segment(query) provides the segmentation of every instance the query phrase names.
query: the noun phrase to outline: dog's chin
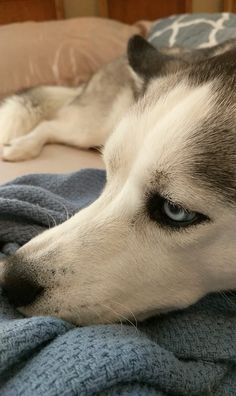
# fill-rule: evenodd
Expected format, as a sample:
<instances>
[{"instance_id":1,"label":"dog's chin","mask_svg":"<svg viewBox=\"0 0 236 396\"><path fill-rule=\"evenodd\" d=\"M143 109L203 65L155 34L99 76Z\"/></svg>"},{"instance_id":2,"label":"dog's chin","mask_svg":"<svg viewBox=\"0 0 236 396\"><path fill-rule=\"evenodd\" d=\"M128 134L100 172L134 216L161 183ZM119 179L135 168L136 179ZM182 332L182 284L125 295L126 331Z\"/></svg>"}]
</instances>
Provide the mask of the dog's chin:
<instances>
[{"instance_id":1,"label":"dog's chin","mask_svg":"<svg viewBox=\"0 0 236 396\"><path fill-rule=\"evenodd\" d=\"M137 321L141 322L155 316L158 316L177 309L175 307L164 308L156 309L151 309L136 315L135 314L129 315L121 313L119 316L111 313L103 312L97 313L94 311L85 310L83 307L79 307L78 310L62 309L44 309L37 307L37 302L31 306L23 307L18 307L16 310L26 317L32 317L36 316L45 317L55 317L62 320L66 321L76 326L84 326L104 324L114 324L119 323L136 324Z\"/></svg>"},{"instance_id":2,"label":"dog's chin","mask_svg":"<svg viewBox=\"0 0 236 396\"><path fill-rule=\"evenodd\" d=\"M127 315L127 313L121 313L117 315L111 312L101 311L99 313L94 310L87 310L82 307L78 307L78 309L74 310L59 308L61 309L50 309L48 306L43 309L35 303L30 306L22 306L17 308L17 311L25 317L54 317L65 321L77 326L83 327L84 326L104 324L129 323L129 324L134 323L135 325L138 321L142 321L160 313L166 312L167 311L162 309L158 310L151 310L141 314L137 315Z\"/></svg>"},{"instance_id":3,"label":"dog's chin","mask_svg":"<svg viewBox=\"0 0 236 396\"><path fill-rule=\"evenodd\" d=\"M56 309L54 310L46 310L37 309L36 307L32 308L33 307L25 307L19 307L18 306L17 311L25 317L27 318L36 317L53 317L70 323L76 326L79 326L84 325L79 322L79 317L76 317L73 315L68 311L61 311Z\"/></svg>"},{"instance_id":4,"label":"dog's chin","mask_svg":"<svg viewBox=\"0 0 236 396\"><path fill-rule=\"evenodd\" d=\"M63 320L72 324L80 327L92 325L105 324L121 323L122 319L120 319L116 316L109 315L106 312L97 314L91 311L87 311L82 308L78 308L78 310L62 309L40 309L35 303L34 306L20 307L17 308L17 311L21 313L25 317L52 317ZM132 319L127 319L129 323Z\"/></svg>"}]
</instances>

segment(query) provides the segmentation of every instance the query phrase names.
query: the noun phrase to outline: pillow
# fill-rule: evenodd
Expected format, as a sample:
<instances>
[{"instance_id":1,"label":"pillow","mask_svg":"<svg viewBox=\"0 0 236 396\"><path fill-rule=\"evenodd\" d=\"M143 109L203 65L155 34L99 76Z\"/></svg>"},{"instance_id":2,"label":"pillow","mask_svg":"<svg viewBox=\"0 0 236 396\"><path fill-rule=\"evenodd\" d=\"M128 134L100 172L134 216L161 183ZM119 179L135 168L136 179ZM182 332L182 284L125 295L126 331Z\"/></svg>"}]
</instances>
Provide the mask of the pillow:
<instances>
[{"instance_id":1,"label":"pillow","mask_svg":"<svg viewBox=\"0 0 236 396\"><path fill-rule=\"evenodd\" d=\"M45 22L31 22L11 24L0 27L0 51L1 55L0 70L0 98L22 89L43 84L51 85L55 84L66 85L77 85L87 80L98 68L119 56L125 52L128 39L134 34L146 35L149 25L148 23L142 22L132 26L107 19L88 17L65 20Z\"/></svg>"},{"instance_id":2,"label":"pillow","mask_svg":"<svg viewBox=\"0 0 236 396\"><path fill-rule=\"evenodd\" d=\"M153 25L149 34L149 41L156 47L163 47L182 46L188 48L206 48L231 38L236 38L236 15L228 13L211 13L213 14L204 13L202 14L184 14L177 16L173 16L158 20Z\"/></svg>"}]
</instances>

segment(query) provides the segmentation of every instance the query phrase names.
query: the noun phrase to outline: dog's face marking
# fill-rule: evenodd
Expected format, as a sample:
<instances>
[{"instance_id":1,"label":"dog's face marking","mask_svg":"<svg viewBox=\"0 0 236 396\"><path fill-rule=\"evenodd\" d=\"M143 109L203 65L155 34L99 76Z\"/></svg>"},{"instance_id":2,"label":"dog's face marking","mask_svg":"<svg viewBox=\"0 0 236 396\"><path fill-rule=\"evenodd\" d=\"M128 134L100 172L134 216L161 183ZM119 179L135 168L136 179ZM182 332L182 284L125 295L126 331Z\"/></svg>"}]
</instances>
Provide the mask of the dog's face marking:
<instances>
[{"instance_id":1,"label":"dog's face marking","mask_svg":"<svg viewBox=\"0 0 236 396\"><path fill-rule=\"evenodd\" d=\"M222 83L215 74L204 80L194 74L191 67L170 76L164 75L146 82L145 95L129 111L117 127L105 147L104 158L107 168L107 185L98 200L63 224L43 233L24 246L10 261L6 274L17 266L17 261L21 260L21 269L18 275L23 279L28 278L45 289L32 304L19 309L27 315L56 315L80 325L114 321L126 318L142 319L155 313L188 306L209 292L234 288L236 284L235 248L236 215L235 208L235 191L236 153L234 123L235 113L235 100L226 105ZM203 62L198 68L204 68Z\"/></svg>"}]
</instances>

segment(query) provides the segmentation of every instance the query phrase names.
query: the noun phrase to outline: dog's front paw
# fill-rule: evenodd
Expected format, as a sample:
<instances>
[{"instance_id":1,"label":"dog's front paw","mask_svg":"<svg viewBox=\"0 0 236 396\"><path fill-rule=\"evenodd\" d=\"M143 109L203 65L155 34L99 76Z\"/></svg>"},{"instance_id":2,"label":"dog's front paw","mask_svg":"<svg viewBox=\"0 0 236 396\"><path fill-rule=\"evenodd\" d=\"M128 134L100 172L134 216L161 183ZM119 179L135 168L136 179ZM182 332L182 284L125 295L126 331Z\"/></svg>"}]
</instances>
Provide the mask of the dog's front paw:
<instances>
[{"instance_id":1,"label":"dog's front paw","mask_svg":"<svg viewBox=\"0 0 236 396\"><path fill-rule=\"evenodd\" d=\"M27 122L28 115L26 110L23 105L20 101L20 97L14 96L7 99L0 107L0 144L5 145L3 144L8 144L14 139L23 135L27 133L28 129L28 120Z\"/></svg>"},{"instance_id":2,"label":"dog's front paw","mask_svg":"<svg viewBox=\"0 0 236 396\"><path fill-rule=\"evenodd\" d=\"M2 157L4 161L12 161L10 162L22 161L30 159L38 156L41 150L41 147L37 146L34 141L33 139L30 139L26 137L21 137L23 138L19 138L12 140L10 144L6 145L3 146L3 152Z\"/></svg>"},{"instance_id":3,"label":"dog's front paw","mask_svg":"<svg viewBox=\"0 0 236 396\"><path fill-rule=\"evenodd\" d=\"M0 113L0 145L6 145L10 143L12 139L16 137L16 130L17 130L13 122L12 122L1 117L1 111Z\"/></svg>"}]
</instances>

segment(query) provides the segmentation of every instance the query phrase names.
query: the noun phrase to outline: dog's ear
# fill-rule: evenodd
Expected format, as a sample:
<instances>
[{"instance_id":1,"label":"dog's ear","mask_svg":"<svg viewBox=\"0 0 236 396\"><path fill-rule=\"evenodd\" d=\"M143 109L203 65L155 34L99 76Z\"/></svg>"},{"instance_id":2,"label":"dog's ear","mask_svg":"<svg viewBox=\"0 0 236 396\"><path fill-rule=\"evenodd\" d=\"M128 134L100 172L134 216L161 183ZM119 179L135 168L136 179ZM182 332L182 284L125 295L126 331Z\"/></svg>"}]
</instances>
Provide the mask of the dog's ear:
<instances>
[{"instance_id":1,"label":"dog's ear","mask_svg":"<svg viewBox=\"0 0 236 396\"><path fill-rule=\"evenodd\" d=\"M165 55L160 52L141 36L136 35L130 38L128 43L127 54L129 63L133 70L140 76L147 80L161 73L166 63L171 57Z\"/></svg>"}]
</instances>

